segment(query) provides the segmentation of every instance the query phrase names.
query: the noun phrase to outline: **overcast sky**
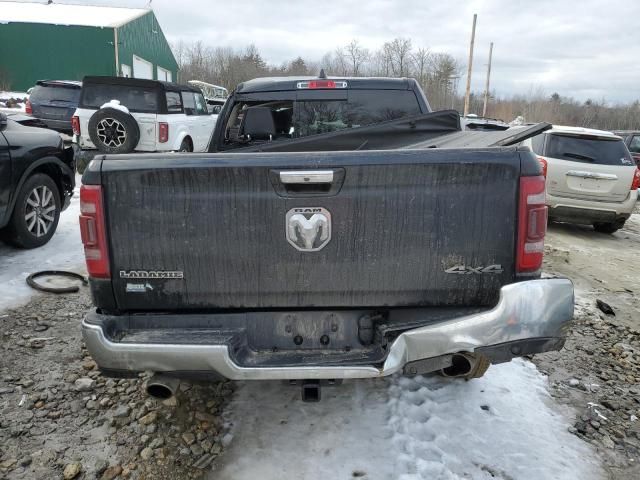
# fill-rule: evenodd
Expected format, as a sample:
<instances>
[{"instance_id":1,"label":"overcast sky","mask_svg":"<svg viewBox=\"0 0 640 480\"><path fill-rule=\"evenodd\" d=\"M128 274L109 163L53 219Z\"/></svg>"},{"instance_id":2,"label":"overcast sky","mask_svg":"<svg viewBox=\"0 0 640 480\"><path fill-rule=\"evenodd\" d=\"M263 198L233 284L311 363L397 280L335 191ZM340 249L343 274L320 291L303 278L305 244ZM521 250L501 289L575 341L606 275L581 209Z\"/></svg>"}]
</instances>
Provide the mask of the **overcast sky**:
<instances>
[{"instance_id":1,"label":"overcast sky","mask_svg":"<svg viewBox=\"0 0 640 480\"><path fill-rule=\"evenodd\" d=\"M500 96L527 92L541 87L547 95L555 92L582 100L589 98L625 102L640 98L640 0L451 0L447 1L421 0L253 0L231 1L201 0L153 0L152 6L168 39L172 42L182 39L188 41L202 40L206 45L243 47L253 42L268 62L278 64L299 55L308 60L319 60L323 54L355 38L372 51L396 37L410 37L415 47L427 47L432 51L450 53L466 66L473 13L478 14L472 84L474 90L483 91L490 41L494 42L492 73L492 89ZM61 0L60 3L82 3L136 7L146 7L148 0ZM463 90L466 79L466 67L459 88Z\"/></svg>"}]
</instances>

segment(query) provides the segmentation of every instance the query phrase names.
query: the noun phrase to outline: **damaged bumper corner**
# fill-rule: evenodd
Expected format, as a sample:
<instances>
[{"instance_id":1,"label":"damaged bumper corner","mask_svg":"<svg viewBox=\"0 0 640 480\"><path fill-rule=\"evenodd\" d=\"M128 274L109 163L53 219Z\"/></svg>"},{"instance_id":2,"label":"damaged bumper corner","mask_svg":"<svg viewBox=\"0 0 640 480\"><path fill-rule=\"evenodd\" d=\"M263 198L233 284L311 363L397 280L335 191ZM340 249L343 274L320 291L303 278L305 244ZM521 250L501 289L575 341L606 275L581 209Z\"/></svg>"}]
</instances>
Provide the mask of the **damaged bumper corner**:
<instances>
[{"instance_id":1,"label":"damaged bumper corner","mask_svg":"<svg viewBox=\"0 0 640 480\"><path fill-rule=\"evenodd\" d=\"M234 362L227 343L212 344L130 343L123 343L109 337L103 325L95 321L95 313L88 315L82 323L83 336L89 351L101 369L117 372L135 372L147 370L159 372L195 372L216 374L234 380L271 380L369 378L389 375L401 371L412 374L437 370L446 364L447 356L460 352L475 352L484 354L494 363L507 361L514 357L562 348L573 313L574 300L573 285L569 279L551 278L515 283L502 287L499 302L493 309L436 323L406 331L398 336L391 345L383 365L325 366L306 365L281 367L277 366L241 366Z\"/></svg>"}]
</instances>

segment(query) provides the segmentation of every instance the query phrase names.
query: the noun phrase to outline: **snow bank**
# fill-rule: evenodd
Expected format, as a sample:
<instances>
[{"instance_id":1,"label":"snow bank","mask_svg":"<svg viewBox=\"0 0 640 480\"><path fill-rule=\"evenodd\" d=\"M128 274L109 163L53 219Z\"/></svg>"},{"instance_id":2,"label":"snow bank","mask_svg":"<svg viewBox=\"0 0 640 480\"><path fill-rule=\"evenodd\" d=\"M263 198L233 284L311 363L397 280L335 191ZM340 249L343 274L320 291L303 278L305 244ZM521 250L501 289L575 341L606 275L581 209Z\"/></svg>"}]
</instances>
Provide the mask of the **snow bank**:
<instances>
[{"instance_id":1,"label":"snow bank","mask_svg":"<svg viewBox=\"0 0 640 480\"><path fill-rule=\"evenodd\" d=\"M230 407L233 438L220 463L208 478L218 480L279 480L283 478L317 479L360 478L367 480L529 479L544 480L578 479L585 480L600 478L601 472L598 460L590 446L568 432L569 421L554 411L553 402L547 391L547 380L531 363L518 360L511 363L492 366L485 377L474 381L448 380L435 376L345 382L342 386L322 389L323 400L317 404L303 404L299 398L299 388L286 386L276 382L257 382L240 384Z\"/></svg>"},{"instance_id":2,"label":"snow bank","mask_svg":"<svg viewBox=\"0 0 640 480\"><path fill-rule=\"evenodd\" d=\"M77 271L81 273L85 272L83 247L81 242L78 223L79 207L79 193L80 177L76 178L77 187L68 209L62 212L57 230L50 241L42 247L31 250L22 250L14 248L0 242L0 310L26 303L35 291L26 285L25 279L30 274L36 271L47 269L57 269Z\"/></svg>"},{"instance_id":3,"label":"snow bank","mask_svg":"<svg viewBox=\"0 0 640 480\"><path fill-rule=\"evenodd\" d=\"M29 94L25 92L9 91L0 91L0 101L3 101L11 99L18 100L23 100L29 98Z\"/></svg>"}]
</instances>

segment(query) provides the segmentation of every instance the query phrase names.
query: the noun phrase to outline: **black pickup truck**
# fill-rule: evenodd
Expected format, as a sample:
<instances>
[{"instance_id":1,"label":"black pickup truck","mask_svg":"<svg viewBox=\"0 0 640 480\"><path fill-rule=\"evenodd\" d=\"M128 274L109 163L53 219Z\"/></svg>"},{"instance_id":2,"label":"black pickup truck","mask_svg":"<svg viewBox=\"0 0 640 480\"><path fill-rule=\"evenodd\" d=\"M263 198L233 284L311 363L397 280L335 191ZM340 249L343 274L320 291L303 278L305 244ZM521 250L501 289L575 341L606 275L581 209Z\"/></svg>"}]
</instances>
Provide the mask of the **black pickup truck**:
<instances>
[{"instance_id":1,"label":"black pickup truck","mask_svg":"<svg viewBox=\"0 0 640 480\"><path fill-rule=\"evenodd\" d=\"M249 81L239 87L225 104L208 154L151 154L96 157L85 172L81 192L81 228L96 309L87 314L82 326L87 347L102 370L115 376L149 370L170 375L222 376L233 379L335 380L442 371L445 375L480 376L489 365L519 356L560 349L573 313L573 286L566 278L540 278L546 228L545 183L537 158L519 142L550 127L546 124L494 132L461 131L457 112L430 112L425 98L413 80L332 78L315 80L286 78Z\"/></svg>"}]
</instances>

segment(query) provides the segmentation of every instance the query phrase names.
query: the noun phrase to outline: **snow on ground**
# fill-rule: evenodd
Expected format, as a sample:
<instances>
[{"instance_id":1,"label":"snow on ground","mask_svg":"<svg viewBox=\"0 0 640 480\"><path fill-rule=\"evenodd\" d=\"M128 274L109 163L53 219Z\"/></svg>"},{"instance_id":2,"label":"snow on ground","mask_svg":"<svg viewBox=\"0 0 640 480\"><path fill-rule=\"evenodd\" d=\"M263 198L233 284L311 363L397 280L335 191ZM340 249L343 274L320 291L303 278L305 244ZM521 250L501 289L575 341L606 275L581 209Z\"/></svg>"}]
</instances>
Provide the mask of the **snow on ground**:
<instances>
[{"instance_id":1,"label":"snow on ground","mask_svg":"<svg viewBox=\"0 0 640 480\"><path fill-rule=\"evenodd\" d=\"M80 177L76 177L77 186L68 209L62 212L56 232L48 243L40 248L29 250L17 249L0 242L0 311L10 307L14 307L27 302L30 296L36 293L25 282L27 276L35 271L56 269L61 270L71 270L81 273L85 272L83 247L81 242L78 223L79 207L79 193Z\"/></svg>"},{"instance_id":2,"label":"snow on ground","mask_svg":"<svg viewBox=\"0 0 640 480\"><path fill-rule=\"evenodd\" d=\"M23 100L21 99L29 98L29 94L25 92L11 91L0 91L0 100L18 99Z\"/></svg>"},{"instance_id":3,"label":"snow on ground","mask_svg":"<svg viewBox=\"0 0 640 480\"><path fill-rule=\"evenodd\" d=\"M276 383L248 382L241 384L230 407L231 441L218 466L208 477L212 480L239 480L295 478L308 480L361 478L367 480L396 479L400 480L481 479L527 480L598 479L603 475L595 453L590 446L567 431L569 420L556 411L547 390L547 380L531 362L516 360L510 363L492 366L483 378L468 382L432 376L345 382L342 386L322 388L322 402L315 404L301 403L299 388Z\"/></svg>"}]
</instances>

